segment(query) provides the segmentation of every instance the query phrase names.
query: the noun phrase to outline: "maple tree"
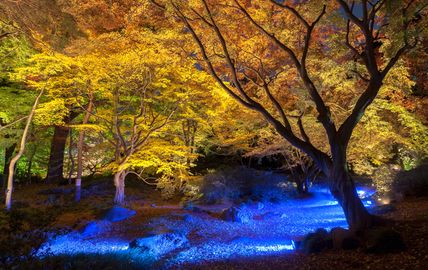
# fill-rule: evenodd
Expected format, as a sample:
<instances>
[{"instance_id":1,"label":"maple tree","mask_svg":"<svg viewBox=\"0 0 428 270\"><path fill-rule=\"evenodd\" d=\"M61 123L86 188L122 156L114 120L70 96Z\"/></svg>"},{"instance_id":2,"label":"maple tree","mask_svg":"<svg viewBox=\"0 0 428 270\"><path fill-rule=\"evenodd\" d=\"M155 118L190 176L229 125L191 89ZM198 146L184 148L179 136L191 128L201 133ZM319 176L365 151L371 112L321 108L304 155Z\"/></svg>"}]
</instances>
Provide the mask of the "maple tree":
<instances>
[{"instance_id":1,"label":"maple tree","mask_svg":"<svg viewBox=\"0 0 428 270\"><path fill-rule=\"evenodd\" d=\"M187 1L157 0L131 1L126 0L64 1L50 7L47 1L22 0L1 2L0 8L7 17L18 25L3 22L0 26L1 55L5 55L14 61L1 61L1 77L9 84L9 76L33 89L47 91L35 113L32 132L39 138L48 136L40 133L40 127L54 127L47 175L63 179L64 152L69 162L77 160L77 171L70 165L69 178L76 176L76 200L80 200L80 187L83 176L95 172L110 172L114 174L116 189L115 201L123 204L125 179L131 173L145 180L157 177L158 186L170 193L182 184L202 155L213 151L221 155L254 156L261 157L279 153L284 156L284 166L291 170L299 190L304 192L307 176L313 174L312 161L328 181L332 193L342 206L350 226L357 229L372 226L373 220L359 200L350 172L370 175L378 167L399 157L404 169L412 168L427 155L427 127L419 108L425 103L413 94L414 89L423 89L423 64L415 59L403 58L407 52L424 55L418 48L425 46L426 29L420 27L426 20L426 11L422 1L322 1L308 1L292 3L285 1L191 0ZM9 125L24 117L30 106L25 102L25 112L1 111L2 134L6 134L1 141L7 160L13 155L23 125ZM34 47L39 50L23 68L17 68L33 53L28 42L19 42L14 31L26 34ZM33 157L39 150L33 148L27 154L30 173ZM71 130L79 131L76 140L71 134ZM1 92L6 98L13 90ZM45 20L42 15L46 13L53 15ZM27 91L25 95L34 95L34 91Z\"/></svg>"},{"instance_id":2,"label":"maple tree","mask_svg":"<svg viewBox=\"0 0 428 270\"><path fill-rule=\"evenodd\" d=\"M169 6L172 13L181 20L199 48L199 52L205 63L205 67L223 88L227 92L241 104L260 113L275 129L285 139L311 157L329 179L330 190L344 210L348 223L352 229L363 229L372 225L373 220L357 196L354 183L349 173L347 165L347 150L353 131L369 105L374 101L380 90L384 80L403 54L416 46L418 40L412 33L417 22L413 16L423 9L418 3L409 2L397 7L401 12L400 16L386 11L382 19L392 24L397 23L401 25L402 32L394 45L388 47L388 55L379 54L379 41L384 39L382 25L378 25L379 14L384 11L383 7L387 1L380 1L373 3L363 0L359 6L362 16L356 15L354 5L340 0L330 6L316 7L313 2L296 6L272 0L267 3L231 1L200 1L181 2L169 1L164 7ZM330 108L323 98L322 81L318 84L310 74L311 69L310 54L314 36L322 34L317 28L325 15L339 9L343 10L345 27L341 28L339 33L344 37L344 42L365 71L353 70L358 76L354 88L358 89L359 97L350 107L351 111L341 124L335 122ZM309 97L314 104L318 120L324 129L330 149L326 152L319 150L311 141L305 130L303 124L299 124L299 136L293 129L283 107L275 97L270 85L280 73L275 69L268 69L272 61L272 54L279 53L288 56L288 60L276 61L276 65L286 70L293 67ZM257 46L248 43L249 38L257 40ZM248 28L241 27L243 15ZM266 65L263 61L268 54L271 59ZM265 105L266 98L275 112ZM313 11L312 19L308 19L311 6ZM263 101L257 100L263 96L260 91L264 91ZM284 28L283 21L287 21L288 25ZM304 42L298 41L301 36ZM289 24L296 25L294 29Z\"/></svg>"}]
</instances>

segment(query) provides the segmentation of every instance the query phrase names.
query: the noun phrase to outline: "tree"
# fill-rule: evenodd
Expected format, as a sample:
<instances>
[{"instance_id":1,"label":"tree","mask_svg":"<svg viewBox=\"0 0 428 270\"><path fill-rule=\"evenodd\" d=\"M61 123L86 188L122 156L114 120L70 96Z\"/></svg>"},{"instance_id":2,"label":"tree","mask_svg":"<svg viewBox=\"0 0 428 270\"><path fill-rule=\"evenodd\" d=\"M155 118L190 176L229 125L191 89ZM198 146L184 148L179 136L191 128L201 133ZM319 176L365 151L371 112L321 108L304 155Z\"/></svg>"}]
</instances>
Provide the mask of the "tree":
<instances>
[{"instance_id":1,"label":"tree","mask_svg":"<svg viewBox=\"0 0 428 270\"><path fill-rule=\"evenodd\" d=\"M9 166L8 180L6 192L6 199L5 203L7 211L8 210L10 210L12 205L12 199L13 185L15 166L18 161L21 157L24 152L28 134L32 120L39 102L40 98L43 94L43 91L41 91L34 102L33 106L27 118L25 127L21 138L20 143L19 149L17 153L11 160Z\"/></svg>"},{"instance_id":2,"label":"tree","mask_svg":"<svg viewBox=\"0 0 428 270\"><path fill-rule=\"evenodd\" d=\"M244 156L252 159L254 158L260 160L264 158L276 158L280 160L280 164L277 169L282 170L289 175L290 180L294 182L296 186L296 191L300 194L305 194L309 192L310 184L316 179L319 174L319 171L311 159L303 152L293 147L277 134L272 132L270 128L259 129L254 144L247 152Z\"/></svg>"},{"instance_id":3,"label":"tree","mask_svg":"<svg viewBox=\"0 0 428 270\"><path fill-rule=\"evenodd\" d=\"M205 63L205 67L212 75L220 86L242 105L258 112L268 121L283 138L312 158L318 167L329 179L330 190L343 209L350 228L354 230L364 229L373 225L373 219L364 207L357 195L354 182L349 173L347 165L347 149L354 130L367 108L376 98L385 78L403 54L418 45L413 31L415 24L414 15L423 12L420 3L398 3L396 9L401 10L401 14L387 13L388 1L379 1L375 3L363 0L358 6L362 14L359 18L355 7L342 0L335 1L337 5L317 7L310 1L308 5L300 4L293 5L272 0L265 4L249 1L244 2L236 0L220 2L201 0L187 3L169 2L170 10L181 20L199 48L199 52ZM351 106L351 112L340 125L334 122L330 108L323 99L322 84L314 81L310 74L311 69L308 58L315 36L321 32L316 28L327 14L335 11L344 13L346 27L339 28L346 45L365 70L361 72L357 70L360 79L354 84L360 97ZM283 107L274 96L271 85L278 73L278 69L265 70L271 66L263 65L267 55L271 58L279 52L289 58L275 64L286 70L293 66L316 110L318 120L322 125L328 139L329 151L322 151L315 146L305 132L303 124L299 126L299 134L293 130ZM393 36L395 42L388 47L389 56L379 54L379 42L385 38L383 31L384 26L378 19L396 26L394 30L401 29L400 36ZM293 42L292 35L287 36L291 40L289 45L280 38L281 33L289 34L293 30L289 28L284 29L282 22L275 19L284 19L285 15L298 30L303 29L303 42ZM259 41L257 48L242 41L248 36ZM244 16L247 23L246 28L241 26L242 20L240 16ZM306 18L315 13L312 20ZM250 34L256 30L261 34ZM323 49L334 50L334 46ZM267 100L270 104L269 108L265 105ZM256 92L255 87L264 92ZM300 36L294 31L295 37ZM239 23L239 30L235 29ZM250 87L248 81L253 82Z\"/></svg>"},{"instance_id":4,"label":"tree","mask_svg":"<svg viewBox=\"0 0 428 270\"><path fill-rule=\"evenodd\" d=\"M11 80L10 75L17 68L24 65L33 52L27 41L20 32L19 28L13 25L13 23L0 20L0 108L0 134L2 135L0 141L0 147L4 149L4 167L2 175L2 187L5 188L6 180L8 177L8 170L11 159L15 151L17 145L17 141L20 136L22 131L21 124L26 118L25 114L32 105L28 101L33 99L33 95L19 85L14 84ZM14 102L16 106L10 106L11 102Z\"/></svg>"},{"instance_id":5,"label":"tree","mask_svg":"<svg viewBox=\"0 0 428 270\"><path fill-rule=\"evenodd\" d=\"M6 21L11 21L18 26L17 30L23 33L37 48L45 48L51 46L57 49L61 50L72 40L74 40L84 36L77 26L74 18L68 13L63 11L60 1L42 0L21 0L17 1L0 1L0 19Z\"/></svg>"},{"instance_id":6,"label":"tree","mask_svg":"<svg viewBox=\"0 0 428 270\"><path fill-rule=\"evenodd\" d=\"M174 113L178 110L179 104L186 99L186 91L185 78L189 76L189 68L182 68L178 65L180 58L176 56L174 52L153 42L153 40L171 40L170 33L157 33L147 29L144 33L132 33L131 35L111 34L98 37L104 42L108 35L110 41L115 43L116 47L103 47L110 51L104 56L96 55L102 66L92 75L93 80L99 81L99 89L93 94L104 101L94 106L92 114L101 128L101 133L104 139L111 144L113 155L113 160L108 168L114 173L114 181L116 188L115 203L120 204L124 203L125 197L125 179L127 175L134 174L144 179L143 174L150 173L159 176L164 180L171 177L173 168L185 170L186 165L174 159L184 155L178 146L173 144L173 140L163 132L172 122ZM162 160L158 157L162 151L166 157ZM170 157L173 152L176 158ZM134 37L131 42L130 36Z\"/></svg>"},{"instance_id":7,"label":"tree","mask_svg":"<svg viewBox=\"0 0 428 270\"><path fill-rule=\"evenodd\" d=\"M83 149L85 137L85 130L83 129L79 131L79 134L77 148L78 153L77 156L77 176L75 184L76 186L75 199L76 201L80 201L81 195L81 184L83 172ZM90 91L89 96L89 100L86 108L84 109L86 110L82 123L82 125L87 125L93 112L94 102L93 94Z\"/></svg>"},{"instance_id":8,"label":"tree","mask_svg":"<svg viewBox=\"0 0 428 270\"><path fill-rule=\"evenodd\" d=\"M48 172L46 178L47 182L55 182L59 183L64 179L63 174L64 154L72 120L79 115L80 111L76 110L75 97L78 92L77 89L83 88L85 85L83 81L84 77L81 64L77 59L58 53L48 52L34 55L30 60L28 66L17 69L16 79L24 81L29 86L38 90L46 89L48 101L42 103L39 109L35 121L38 125L49 126L53 126L54 130L50 151L48 167Z\"/></svg>"},{"instance_id":9,"label":"tree","mask_svg":"<svg viewBox=\"0 0 428 270\"><path fill-rule=\"evenodd\" d=\"M52 139L49 158L48 166L48 170L46 178L46 183L62 183L64 180L64 155L66 147L67 139L71 130L69 126L68 126L77 114L72 112L70 114L65 116L62 120L63 123L60 125L54 125L54 133Z\"/></svg>"}]
</instances>

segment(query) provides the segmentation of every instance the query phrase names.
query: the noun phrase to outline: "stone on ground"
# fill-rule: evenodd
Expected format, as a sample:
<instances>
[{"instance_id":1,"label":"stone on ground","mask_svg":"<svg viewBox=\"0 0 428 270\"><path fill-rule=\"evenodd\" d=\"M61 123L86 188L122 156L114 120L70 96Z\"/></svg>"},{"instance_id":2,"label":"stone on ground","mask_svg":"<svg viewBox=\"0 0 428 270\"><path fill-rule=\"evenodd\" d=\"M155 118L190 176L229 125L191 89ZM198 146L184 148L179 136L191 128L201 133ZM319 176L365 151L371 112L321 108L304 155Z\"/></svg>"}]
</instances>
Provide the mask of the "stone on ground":
<instances>
[{"instance_id":1,"label":"stone on ground","mask_svg":"<svg viewBox=\"0 0 428 270\"><path fill-rule=\"evenodd\" d=\"M249 223L252 218L250 211L244 207L231 207L224 210L221 215L221 218L226 221L231 222L245 223Z\"/></svg>"},{"instance_id":2,"label":"stone on ground","mask_svg":"<svg viewBox=\"0 0 428 270\"><path fill-rule=\"evenodd\" d=\"M103 219L111 222L116 222L124 220L129 218L135 215L136 213L136 211L118 206L114 206L109 210L107 212L104 216Z\"/></svg>"},{"instance_id":3,"label":"stone on ground","mask_svg":"<svg viewBox=\"0 0 428 270\"><path fill-rule=\"evenodd\" d=\"M157 256L165 254L170 252L176 249L184 247L188 244L188 240L183 233L171 232L172 233L167 233L149 236L141 238L138 238L134 240L129 244L129 248L137 250L141 252L148 252L152 254Z\"/></svg>"}]
</instances>

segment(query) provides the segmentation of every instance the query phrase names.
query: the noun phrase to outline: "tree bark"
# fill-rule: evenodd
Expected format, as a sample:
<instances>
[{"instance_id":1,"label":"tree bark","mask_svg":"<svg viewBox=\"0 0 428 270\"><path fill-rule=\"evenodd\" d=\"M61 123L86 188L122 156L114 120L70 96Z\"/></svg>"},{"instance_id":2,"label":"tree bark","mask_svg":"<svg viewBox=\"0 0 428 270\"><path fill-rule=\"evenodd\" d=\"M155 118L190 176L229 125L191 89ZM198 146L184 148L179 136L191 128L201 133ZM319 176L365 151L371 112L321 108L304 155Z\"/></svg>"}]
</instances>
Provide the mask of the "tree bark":
<instances>
[{"instance_id":1,"label":"tree bark","mask_svg":"<svg viewBox=\"0 0 428 270\"><path fill-rule=\"evenodd\" d=\"M415 37L414 42L410 43L406 33L411 24L405 23L400 31L405 35L404 43L381 70L378 62L375 42L380 30L373 26L378 17L377 13L382 5L373 4L370 11L366 0L362 6L363 18L354 14L354 4L350 5L344 0L336 0L347 18L347 27L345 43L350 50L361 59L365 66L369 77L362 79L369 83L357 100L346 120L337 128L335 123L331 116L331 112L310 76L306 64L314 28L326 12L326 4L313 22L308 21L293 7L278 1L271 0L272 3L288 10L306 27L305 40L302 52L298 54L295 50L277 38L277 33L272 32L256 21L240 1L234 0L235 5L255 28L256 28L289 57L296 69L311 99L314 103L318 114L317 120L321 123L327 135L331 153L323 152L312 144L303 127L302 123L298 122L302 139L295 134L281 105L269 89L269 84L259 72L260 88L264 89L267 96L280 115L281 119L270 113L264 105L259 102L246 92L247 88L239 81L239 73L243 73L240 66L230 54L228 41L224 37L215 16L211 11L209 0L200 0L205 10L201 14L196 11L192 10L201 20L216 36L220 49L224 55L222 64L227 67L228 71L221 75L209 56L211 52L207 50L207 45L196 30L192 20L186 14L179 5L173 4L174 11L188 29L197 46L209 72L217 82L229 95L246 108L259 112L275 129L278 133L292 145L304 152L315 162L317 166L329 179L331 191L344 210L349 226L355 230L369 228L373 223L374 218L367 212L358 196L353 182L346 167L346 151L354 129L364 114L366 109L375 99L389 70L394 66L403 54L416 46L419 39ZM349 40L350 24L351 22L358 28L363 37L364 41L357 41L358 47L353 46L354 42ZM404 22L412 2L401 9L402 18ZM228 76L234 87L229 87L225 82L223 77L225 73ZM258 66L251 71L258 70ZM363 48L362 53L359 47Z\"/></svg>"},{"instance_id":2,"label":"tree bark","mask_svg":"<svg viewBox=\"0 0 428 270\"><path fill-rule=\"evenodd\" d=\"M122 205L124 203L125 197L125 182L126 172L122 170L117 172L114 177L114 182L116 189L114 201L114 203L118 205Z\"/></svg>"},{"instance_id":3,"label":"tree bark","mask_svg":"<svg viewBox=\"0 0 428 270\"><path fill-rule=\"evenodd\" d=\"M32 177L31 173L33 161L35 155L37 150L37 146L35 145L30 153L28 157L27 174L27 180L30 185L32 181Z\"/></svg>"},{"instance_id":4,"label":"tree bark","mask_svg":"<svg viewBox=\"0 0 428 270\"><path fill-rule=\"evenodd\" d=\"M67 180L68 178L68 184L70 185L71 183L74 170L75 165L75 161L73 155L73 136L72 131L70 128L69 135L69 145L68 150L69 166L69 170Z\"/></svg>"},{"instance_id":5,"label":"tree bark","mask_svg":"<svg viewBox=\"0 0 428 270\"><path fill-rule=\"evenodd\" d=\"M10 146L5 149L5 161L2 178L2 189L3 191L6 187L6 185L9 173L8 171L11 158L12 158L14 152L17 145L15 142L14 144Z\"/></svg>"},{"instance_id":6,"label":"tree bark","mask_svg":"<svg viewBox=\"0 0 428 270\"><path fill-rule=\"evenodd\" d=\"M63 173L64 153L68 135L71 128L64 126L55 126L55 128L51 146L47 175L46 180L47 183L53 183L55 182L60 183L63 179Z\"/></svg>"},{"instance_id":7,"label":"tree bark","mask_svg":"<svg viewBox=\"0 0 428 270\"><path fill-rule=\"evenodd\" d=\"M354 182L346 168L346 165L333 168L332 172L330 175L330 190L333 195L339 203L343 210L350 229L350 230L355 231L360 231L369 228L373 225L373 218L367 211L357 193Z\"/></svg>"},{"instance_id":8,"label":"tree bark","mask_svg":"<svg viewBox=\"0 0 428 270\"><path fill-rule=\"evenodd\" d=\"M81 198L81 180L83 173L83 149L85 136L85 132L84 130L80 130L79 132L79 136L77 148L78 149L77 162L77 176L75 184L76 188L75 193L75 202L79 202ZM86 124L89 122L91 114L92 114L93 105L92 98L89 102L87 110L83 120L82 124Z\"/></svg>"},{"instance_id":9,"label":"tree bark","mask_svg":"<svg viewBox=\"0 0 428 270\"><path fill-rule=\"evenodd\" d=\"M27 137L31 122L40 99L40 98L43 94L43 90L42 90L37 97L34 103L29 115L21 138L19 150L17 154L11 159L9 166L9 171L7 187L6 194L5 206L8 211L11 209L12 201L13 183L15 166L18 161L24 152L27 139Z\"/></svg>"}]
</instances>

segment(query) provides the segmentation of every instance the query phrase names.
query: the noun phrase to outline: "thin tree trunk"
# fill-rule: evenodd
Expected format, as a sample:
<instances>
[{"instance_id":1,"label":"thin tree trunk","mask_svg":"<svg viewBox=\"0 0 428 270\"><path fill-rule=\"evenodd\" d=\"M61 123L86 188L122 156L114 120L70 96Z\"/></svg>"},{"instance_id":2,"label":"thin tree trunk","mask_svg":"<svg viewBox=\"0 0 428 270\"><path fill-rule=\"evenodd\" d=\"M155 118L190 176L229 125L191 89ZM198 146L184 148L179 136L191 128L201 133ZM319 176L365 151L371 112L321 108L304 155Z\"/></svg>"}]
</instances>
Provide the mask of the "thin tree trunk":
<instances>
[{"instance_id":1,"label":"thin tree trunk","mask_svg":"<svg viewBox=\"0 0 428 270\"><path fill-rule=\"evenodd\" d=\"M6 193L6 198L5 205L7 210L11 210L12 200L13 182L15 165L22 155L24 153L27 137L31 122L40 99L43 93L43 89L37 97L34 103L26 122L26 124L21 138L19 150L17 154L12 158L10 163L9 166L9 171L7 188Z\"/></svg>"},{"instance_id":2,"label":"thin tree trunk","mask_svg":"<svg viewBox=\"0 0 428 270\"><path fill-rule=\"evenodd\" d=\"M15 142L14 144L9 147L8 146L5 150L5 162L3 171L2 182L2 190L4 191L6 187L8 176L9 165L12 157L17 145Z\"/></svg>"},{"instance_id":3,"label":"thin tree trunk","mask_svg":"<svg viewBox=\"0 0 428 270\"><path fill-rule=\"evenodd\" d=\"M122 170L117 172L114 177L114 182L116 189L114 201L114 203L118 205L122 205L124 203L125 197L125 182L126 172Z\"/></svg>"},{"instance_id":4,"label":"thin tree trunk","mask_svg":"<svg viewBox=\"0 0 428 270\"><path fill-rule=\"evenodd\" d=\"M37 150L37 146L35 145L30 154L28 158L27 173L27 180L30 185L32 181L31 180L32 176L31 173L33 161L35 154Z\"/></svg>"},{"instance_id":5,"label":"thin tree trunk","mask_svg":"<svg viewBox=\"0 0 428 270\"><path fill-rule=\"evenodd\" d=\"M70 128L69 137L69 146L68 153L70 164L69 172L68 177L68 184L71 184L71 181L74 170L75 162L73 156L72 149L73 151L73 136L72 131Z\"/></svg>"},{"instance_id":6,"label":"thin tree trunk","mask_svg":"<svg viewBox=\"0 0 428 270\"><path fill-rule=\"evenodd\" d=\"M77 162L77 176L75 184L76 188L75 195L75 200L76 202L80 201L81 197L81 180L83 173L83 149L85 136L85 132L84 130L80 130L79 132L79 136L77 148L78 149ZM93 104L92 99L90 99L86 113L84 117L83 122L82 124L86 124L89 122L91 114L92 114Z\"/></svg>"}]
</instances>

